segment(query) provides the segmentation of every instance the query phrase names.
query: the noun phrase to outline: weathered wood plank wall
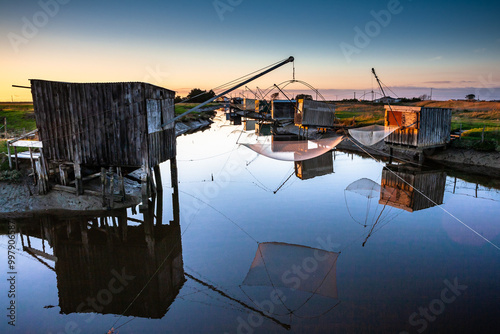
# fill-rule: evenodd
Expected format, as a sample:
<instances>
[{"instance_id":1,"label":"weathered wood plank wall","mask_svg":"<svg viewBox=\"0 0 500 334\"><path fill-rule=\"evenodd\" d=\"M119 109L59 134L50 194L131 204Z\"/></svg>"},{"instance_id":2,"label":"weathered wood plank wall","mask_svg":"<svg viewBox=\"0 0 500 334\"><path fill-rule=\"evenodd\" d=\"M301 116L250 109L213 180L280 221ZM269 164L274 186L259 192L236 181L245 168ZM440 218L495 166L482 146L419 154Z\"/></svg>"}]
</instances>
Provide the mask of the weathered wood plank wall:
<instances>
[{"instance_id":1,"label":"weathered wood plank wall","mask_svg":"<svg viewBox=\"0 0 500 334\"><path fill-rule=\"evenodd\" d=\"M303 180L310 179L316 177L330 174L334 172L333 163L333 155L331 151L322 155L312 159L301 161L295 161L295 172L296 176Z\"/></svg>"},{"instance_id":2,"label":"weathered wood plank wall","mask_svg":"<svg viewBox=\"0 0 500 334\"><path fill-rule=\"evenodd\" d=\"M444 145L450 142L451 120L451 109L438 108L405 107L401 106L386 106L385 126L398 126L403 128L395 131L384 140L388 144L399 145L420 148L432 147Z\"/></svg>"},{"instance_id":3,"label":"weathered wood plank wall","mask_svg":"<svg viewBox=\"0 0 500 334\"><path fill-rule=\"evenodd\" d=\"M443 203L446 181L446 173L441 171L431 172L408 171L396 170L388 170L384 169L382 173L381 192L379 203L385 205L385 204L411 212L426 209Z\"/></svg>"},{"instance_id":4,"label":"weathered wood plank wall","mask_svg":"<svg viewBox=\"0 0 500 334\"><path fill-rule=\"evenodd\" d=\"M333 106L327 103L318 101L298 99L298 106L296 110L294 121L296 125L308 126L327 127L332 127L335 123L335 110Z\"/></svg>"},{"instance_id":5,"label":"weathered wood plank wall","mask_svg":"<svg viewBox=\"0 0 500 334\"><path fill-rule=\"evenodd\" d=\"M145 158L151 167L167 160L175 155L175 136L173 124L162 129L161 124L174 117L173 101L175 92L148 84L136 82L114 83L71 83L31 80L36 122L47 160L53 161L72 162L88 166L119 166L142 167Z\"/></svg>"},{"instance_id":6,"label":"weathered wood plank wall","mask_svg":"<svg viewBox=\"0 0 500 334\"><path fill-rule=\"evenodd\" d=\"M296 107L296 101L292 100L293 101L279 101L276 100L272 101L271 113L271 117L274 119L279 120L284 120L288 119L293 120L294 118L295 111Z\"/></svg>"}]
</instances>

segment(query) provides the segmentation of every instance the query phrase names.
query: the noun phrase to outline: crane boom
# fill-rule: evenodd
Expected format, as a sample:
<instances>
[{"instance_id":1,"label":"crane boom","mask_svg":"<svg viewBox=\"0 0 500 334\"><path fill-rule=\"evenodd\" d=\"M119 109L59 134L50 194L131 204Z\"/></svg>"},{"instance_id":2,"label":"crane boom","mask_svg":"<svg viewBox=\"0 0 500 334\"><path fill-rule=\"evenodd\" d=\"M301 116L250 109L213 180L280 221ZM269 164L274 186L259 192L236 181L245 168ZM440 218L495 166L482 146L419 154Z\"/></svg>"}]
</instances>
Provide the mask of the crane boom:
<instances>
[{"instance_id":1,"label":"crane boom","mask_svg":"<svg viewBox=\"0 0 500 334\"><path fill-rule=\"evenodd\" d=\"M236 85L229 89L228 89L223 92L204 102L199 105L168 121L164 124L162 124L162 127L174 122L179 119L188 114L199 109L215 100L216 99L233 91L264 75L265 75L274 70L286 64L294 61L294 57L291 56L285 60L266 70L248 79L241 83Z\"/></svg>"}]
</instances>

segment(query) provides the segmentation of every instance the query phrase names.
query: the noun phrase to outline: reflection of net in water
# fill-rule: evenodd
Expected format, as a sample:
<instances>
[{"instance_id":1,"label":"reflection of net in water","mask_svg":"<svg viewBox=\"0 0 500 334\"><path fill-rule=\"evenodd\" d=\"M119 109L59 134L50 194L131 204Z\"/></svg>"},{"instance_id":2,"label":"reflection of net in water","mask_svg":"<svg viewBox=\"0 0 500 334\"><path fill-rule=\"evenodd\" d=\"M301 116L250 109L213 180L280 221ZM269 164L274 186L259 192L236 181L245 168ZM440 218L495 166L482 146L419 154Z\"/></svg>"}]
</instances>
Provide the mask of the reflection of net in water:
<instances>
[{"instance_id":1,"label":"reflection of net in water","mask_svg":"<svg viewBox=\"0 0 500 334\"><path fill-rule=\"evenodd\" d=\"M303 318L313 318L326 314L338 305L338 297L336 281L336 264L339 253L304 246L278 242L265 242L259 244L256 254L242 286L246 286L249 291L244 294L253 301L251 296L259 293L258 287L265 289L271 289L279 296L279 301L275 301L276 307L280 304L287 310L283 313L277 309L272 314L276 316L283 315L293 315ZM303 307L307 315L297 314Z\"/></svg>"},{"instance_id":2,"label":"reflection of net in water","mask_svg":"<svg viewBox=\"0 0 500 334\"><path fill-rule=\"evenodd\" d=\"M296 289L321 295L332 298L337 298L336 275L336 264L338 253L321 250L304 246L275 242L259 243L258 249L249 271L243 283L244 285L255 286L268 286L283 287L292 289ZM292 270L301 266L307 267L306 270L314 269L314 273L299 281Z\"/></svg>"},{"instance_id":3,"label":"reflection of net in water","mask_svg":"<svg viewBox=\"0 0 500 334\"><path fill-rule=\"evenodd\" d=\"M349 129L349 133L354 139L360 143L365 146L371 146L383 140L399 128L397 127L393 127L377 125L373 125L365 127L352 129Z\"/></svg>"},{"instance_id":4,"label":"reflection of net in water","mask_svg":"<svg viewBox=\"0 0 500 334\"><path fill-rule=\"evenodd\" d=\"M260 154L277 160L292 161L301 161L311 159L319 156L329 151L337 146L342 140L344 136L336 136L336 137L314 140L290 141L277 141L249 144L241 144Z\"/></svg>"},{"instance_id":5,"label":"reflection of net in water","mask_svg":"<svg viewBox=\"0 0 500 334\"><path fill-rule=\"evenodd\" d=\"M394 191L389 191L371 179L363 178L350 184L344 191L344 195L348 212L352 219L357 223L365 227L372 225L362 245L364 247L367 241L370 237L374 233L397 217L400 213L391 214L391 206L387 211L386 209L388 202L394 195ZM363 214L363 210L350 211L349 204L347 203L354 199L348 200L346 194L350 192L354 193L366 198L366 208L362 222L360 218ZM385 202L381 200L378 204L384 204L380 209L377 204L373 209L371 202L373 198L380 198L386 198ZM383 221L383 225L375 229L377 225ZM354 200L357 202L360 200Z\"/></svg>"},{"instance_id":6,"label":"reflection of net in water","mask_svg":"<svg viewBox=\"0 0 500 334\"><path fill-rule=\"evenodd\" d=\"M366 178L362 178L350 184L345 190L354 192L359 194L365 197L370 198L379 197L381 188L381 186L377 183L372 180Z\"/></svg>"}]
</instances>

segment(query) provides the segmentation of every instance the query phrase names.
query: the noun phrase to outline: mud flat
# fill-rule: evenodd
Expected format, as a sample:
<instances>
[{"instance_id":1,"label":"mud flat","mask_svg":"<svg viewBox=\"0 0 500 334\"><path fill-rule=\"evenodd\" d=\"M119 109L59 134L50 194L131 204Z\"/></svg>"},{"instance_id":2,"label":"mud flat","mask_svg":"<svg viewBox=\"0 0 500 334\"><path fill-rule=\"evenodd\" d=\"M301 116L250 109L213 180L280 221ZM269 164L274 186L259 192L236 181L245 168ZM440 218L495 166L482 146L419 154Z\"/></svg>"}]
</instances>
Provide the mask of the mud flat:
<instances>
[{"instance_id":1,"label":"mud flat","mask_svg":"<svg viewBox=\"0 0 500 334\"><path fill-rule=\"evenodd\" d=\"M463 149L447 148L449 149L438 149L424 152L425 156L425 161L430 161L444 165L450 168L466 172L494 177L500 178L500 152L481 152L471 149L467 150ZM371 147L367 147L356 144L351 139L344 139L337 147L337 149L350 151L364 154L368 153L376 157L389 158L390 154L390 148L383 142L379 142ZM416 162L415 152L407 150L393 150L394 159L399 159Z\"/></svg>"},{"instance_id":2,"label":"mud flat","mask_svg":"<svg viewBox=\"0 0 500 334\"><path fill-rule=\"evenodd\" d=\"M102 197L94 194L85 194L78 196L77 195L63 190L53 189L46 195L38 195L37 187L33 183L32 178L24 178L20 183L9 182L0 182L0 219L27 217L37 213L45 213L64 210L75 211L99 211L106 210L108 206L103 206L103 202ZM113 209L130 207L141 203L141 187L139 183L128 179L124 179L126 196L124 201L115 201L113 205ZM97 181L93 184L86 184L84 189L97 192L100 186Z\"/></svg>"}]
</instances>

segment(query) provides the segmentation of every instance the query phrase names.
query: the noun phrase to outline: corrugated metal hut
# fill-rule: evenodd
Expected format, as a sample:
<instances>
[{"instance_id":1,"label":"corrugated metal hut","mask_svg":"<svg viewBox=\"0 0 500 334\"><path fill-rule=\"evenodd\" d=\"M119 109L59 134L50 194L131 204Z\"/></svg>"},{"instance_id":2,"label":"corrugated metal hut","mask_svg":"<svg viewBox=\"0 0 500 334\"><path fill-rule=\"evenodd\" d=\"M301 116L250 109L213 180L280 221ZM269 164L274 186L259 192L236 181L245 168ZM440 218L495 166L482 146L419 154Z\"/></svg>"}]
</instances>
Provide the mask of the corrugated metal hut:
<instances>
[{"instance_id":1,"label":"corrugated metal hut","mask_svg":"<svg viewBox=\"0 0 500 334\"><path fill-rule=\"evenodd\" d=\"M271 104L271 117L276 120L289 120L287 119L293 120L294 118L295 111L296 107L296 101L294 100L273 100Z\"/></svg>"},{"instance_id":2,"label":"corrugated metal hut","mask_svg":"<svg viewBox=\"0 0 500 334\"><path fill-rule=\"evenodd\" d=\"M297 177L303 180L311 179L318 176L328 175L334 172L333 163L333 154L330 152L327 153L312 159L301 161L295 161L295 173Z\"/></svg>"},{"instance_id":3,"label":"corrugated metal hut","mask_svg":"<svg viewBox=\"0 0 500 334\"><path fill-rule=\"evenodd\" d=\"M40 138L43 143L43 156L48 164L70 163L74 165L77 193L82 193L80 166L97 167L142 167L144 171L145 185L152 175L151 168L156 168L162 162L175 157L176 144L174 123L165 124L174 117L174 91L140 82L98 83L73 83L38 80L31 80L31 85L35 115ZM155 172L155 177L160 174Z\"/></svg>"},{"instance_id":4,"label":"corrugated metal hut","mask_svg":"<svg viewBox=\"0 0 500 334\"><path fill-rule=\"evenodd\" d=\"M403 127L395 131L384 140L386 144L398 145L415 148L426 148L437 147L446 145L450 141L451 123L451 109L439 108L413 107L399 106L385 106L385 126Z\"/></svg>"},{"instance_id":5,"label":"corrugated metal hut","mask_svg":"<svg viewBox=\"0 0 500 334\"><path fill-rule=\"evenodd\" d=\"M311 100L299 99L297 104L297 108L295 112L294 119L296 125L306 127L310 126L323 127L332 127L335 123L335 110L333 106L327 103L318 101Z\"/></svg>"},{"instance_id":6,"label":"corrugated metal hut","mask_svg":"<svg viewBox=\"0 0 500 334\"><path fill-rule=\"evenodd\" d=\"M387 205L411 212L426 209L443 203L446 181L446 173L442 171L423 171L407 169L392 165L388 165L382 172L381 190L379 204Z\"/></svg>"}]
</instances>

